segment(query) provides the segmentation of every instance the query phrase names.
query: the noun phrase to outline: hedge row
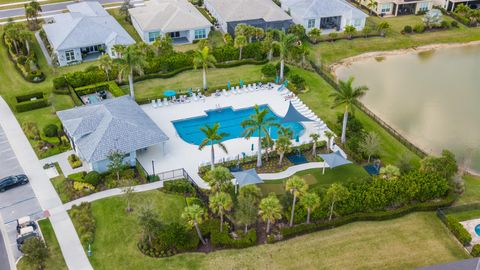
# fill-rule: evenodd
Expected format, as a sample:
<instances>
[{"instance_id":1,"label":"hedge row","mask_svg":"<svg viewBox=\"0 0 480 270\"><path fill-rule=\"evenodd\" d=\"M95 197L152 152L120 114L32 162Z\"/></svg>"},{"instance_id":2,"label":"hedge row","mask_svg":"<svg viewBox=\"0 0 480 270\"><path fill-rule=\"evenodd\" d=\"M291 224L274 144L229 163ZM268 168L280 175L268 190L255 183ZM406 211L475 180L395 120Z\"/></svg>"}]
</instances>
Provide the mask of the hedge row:
<instances>
[{"instance_id":1,"label":"hedge row","mask_svg":"<svg viewBox=\"0 0 480 270\"><path fill-rule=\"evenodd\" d=\"M465 246L469 245L472 239L472 238L470 234L456 218L450 216L446 216L444 221L447 227L458 240Z\"/></svg>"},{"instance_id":2,"label":"hedge row","mask_svg":"<svg viewBox=\"0 0 480 270\"><path fill-rule=\"evenodd\" d=\"M105 90L110 92L113 96L117 97L125 95L121 88L117 85L115 81L109 81L107 82L103 82L77 88L75 88L75 92L79 95L85 95L93 93L98 91Z\"/></svg>"},{"instance_id":3,"label":"hedge row","mask_svg":"<svg viewBox=\"0 0 480 270\"><path fill-rule=\"evenodd\" d=\"M35 92L30 94L20 95L15 97L16 102L15 106L15 110L18 112L24 112L33 110L45 107L47 107L50 105L44 93L42 92Z\"/></svg>"},{"instance_id":4,"label":"hedge row","mask_svg":"<svg viewBox=\"0 0 480 270\"><path fill-rule=\"evenodd\" d=\"M68 89L71 97L73 101L76 106L81 106L85 105L83 103L75 91L74 88L69 85L68 84Z\"/></svg>"},{"instance_id":5,"label":"hedge row","mask_svg":"<svg viewBox=\"0 0 480 270\"><path fill-rule=\"evenodd\" d=\"M279 230L284 239L288 239L297 236L321 230L329 229L350 223L360 221L376 221L387 220L400 217L415 211L433 211L439 208L451 205L456 199L453 194L449 194L445 199L438 201L419 203L398 208L394 210L373 212L369 213L359 213L337 218L333 220L319 223L304 224L300 224L293 227L285 227Z\"/></svg>"},{"instance_id":6,"label":"hedge row","mask_svg":"<svg viewBox=\"0 0 480 270\"><path fill-rule=\"evenodd\" d=\"M19 95L15 97L17 102L17 103L26 102L24 101L29 101L33 98L35 98L39 99L44 98L44 93L42 92L34 92L32 93L23 95Z\"/></svg>"},{"instance_id":7,"label":"hedge row","mask_svg":"<svg viewBox=\"0 0 480 270\"><path fill-rule=\"evenodd\" d=\"M200 225L202 233L205 236L210 239L212 246L219 248L232 248L237 249L250 247L256 245L257 239L256 230L252 229L247 232L247 234L243 234L243 232L238 232L239 238L235 239L231 237L229 231L230 227L228 223L224 222L223 228L223 232L220 232L220 221L217 219L209 219Z\"/></svg>"}]
</instances>

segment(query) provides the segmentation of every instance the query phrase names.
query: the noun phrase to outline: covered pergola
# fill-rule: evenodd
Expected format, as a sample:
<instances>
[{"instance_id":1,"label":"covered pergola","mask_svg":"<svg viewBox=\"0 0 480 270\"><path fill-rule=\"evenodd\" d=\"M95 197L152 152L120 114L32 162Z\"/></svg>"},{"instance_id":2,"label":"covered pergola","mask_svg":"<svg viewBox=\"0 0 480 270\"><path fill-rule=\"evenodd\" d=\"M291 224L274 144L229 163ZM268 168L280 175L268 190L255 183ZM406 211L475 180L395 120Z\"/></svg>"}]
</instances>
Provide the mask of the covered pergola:
<instances>
[{"instance_id":1,"label":"covered pergola","mask_svg":"<svg viewBox=\"0 0 480 270\"><path fill-rule=\"evenodd\" d=\"M320 154L320 156L329 167L333 169L333 168L349 164L352 164L352 162L348 160L338 151L335 152L327 154ZM323 168L322 174L326 173L325 172L325 165Z\"/></svg>"},{"instance_id":2,"label":"covered pergola","mask_svg":"<svg viewBox=\"0 0 480 270\"><path fill-rule=\"evenodd\" d=\"M250 169L248 170L236 172L232 172L232 175L236 178L232 179L232 181L235 186L235 193L237 193L237 187L239 186L240 188L247 185L251 185L256 184L263 183L263 180L260 178L255 169Z\"/></svg>"}]
</instances>

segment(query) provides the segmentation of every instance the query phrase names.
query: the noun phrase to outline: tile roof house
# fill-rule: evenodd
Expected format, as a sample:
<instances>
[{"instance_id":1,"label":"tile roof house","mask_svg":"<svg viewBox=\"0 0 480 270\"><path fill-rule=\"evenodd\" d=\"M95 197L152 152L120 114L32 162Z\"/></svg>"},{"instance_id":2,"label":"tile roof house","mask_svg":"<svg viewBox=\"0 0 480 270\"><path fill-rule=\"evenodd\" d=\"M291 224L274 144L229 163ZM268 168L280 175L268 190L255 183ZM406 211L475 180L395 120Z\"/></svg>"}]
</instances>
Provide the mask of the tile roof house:
<instances>
[{"instance_id":1,"label":"tile roof house","mask_svg":"<svg viewBox=\"0 0 480 270\"><path fill-rule=\"evenodd\" d=\"M136 7L129 10L133 26L139 34L144 42L149 43L153 42L157 37L165 35L170 35L175 43L191 43L195 40L207 38L212 24L187 0L152 0L145 2L145 6Z\"/></svg>"},{"instance_id":2,"label":"tile roof house","mask_svg":"<svg viewBox=\"0 0 480 270\"><path fill-rule=\"evenodd\" d=\"M234 35L235 27L239 24L246 24L261 28L265 30L271 29L286 30L293 24L292 18L271 0L204 0L205 7L217 20L222 30L229 33L233 36Z\"/></svg>"},{"instance_id":3,"label":"tile roof house","mask_svg":"<svg viewBox=\"0 0 480 270\"><path fill-rule=\"evenodd\" d=\"M86 60L95 59L104 52L109 54L112 58L117 55L112 50L114 45L118 44L125 45L135 44L133 39L121 26L113 17L108 14L98 2L90 1L86 1L66 6L70 13L57 14L53 16L53 23L48 23L43 25L47 38L55 53L57 53L60 66L81 62Z\"/></svg>"},{"instance_id":4,"label":"tile roof house","mask_svg":"<svg viewBox=\"0 0 480 270\"><path fill-rule=\"evenodd\" d=\"M69 139L74 149L87 168L100 172L104 172L108 170L108 155L113 151L118 151L125 154L124 162L135 167L136 157L136 152L141 151L155 145L163 145L169 139L165 134L145 113L139 106L139 105L128 96L124 96L113 99L109 99L99 103L57 112L57 114L63 124L64 130Z\"/></svg>"},{"instance_id":5,"label":"tile roof house","mask_svg":"<svg viewBox=\"0 0 480 270\"><path fill-rule=\"evenodd\" d=\"M346 26L350 25L354 26L357 30L361 30L365 25L366 19L368 15L352 5L343 0L282 0L282 8L290 13L295 23L303 25L307 31L307 32L314 28L324 30L343 31ZM329 31L323 31L324 34Z\"/></svg>"}]
</instances>

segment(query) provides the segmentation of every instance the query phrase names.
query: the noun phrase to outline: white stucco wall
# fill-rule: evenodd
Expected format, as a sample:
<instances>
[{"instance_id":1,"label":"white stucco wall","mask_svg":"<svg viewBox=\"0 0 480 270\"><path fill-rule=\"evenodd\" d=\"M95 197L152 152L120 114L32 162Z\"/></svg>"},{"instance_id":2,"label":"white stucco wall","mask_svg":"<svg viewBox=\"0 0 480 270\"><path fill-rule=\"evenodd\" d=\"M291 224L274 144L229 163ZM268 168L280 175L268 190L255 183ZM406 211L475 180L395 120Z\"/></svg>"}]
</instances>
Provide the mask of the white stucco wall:
<instances>
[{"instance_id":1,"label":"white stucco wall","mask_svg":"<svg viewBox=\"0 0 480 270\"><path fill-rule=\"evenodd\" d=\"M79 47L75 49L73 49L75 57L75 60L73 61L67 62L66 55L66 51L71 51L69 50L64 50L56 51L60 67L61 66L65 66L72 63L73 62L77 61L80 62L82 61L82 55Z\"/></svg>"},{"instance_id":2,"label":"white stucco wall","mask_svg":"<svg viewBox=\"0 0 480 270\"><path fill-rule=\"evenodd\" d=\"M109 171L108 170L108 164L111 162L107 159L106 159L104 160L103 160L91 163L90 167L92 171L93 170L101 173ZM136 152L131 152L129 156L125 158L124 158L123 162L128 165L133 167L134 166L136 165Z\"/></svg>"}]
</instances>

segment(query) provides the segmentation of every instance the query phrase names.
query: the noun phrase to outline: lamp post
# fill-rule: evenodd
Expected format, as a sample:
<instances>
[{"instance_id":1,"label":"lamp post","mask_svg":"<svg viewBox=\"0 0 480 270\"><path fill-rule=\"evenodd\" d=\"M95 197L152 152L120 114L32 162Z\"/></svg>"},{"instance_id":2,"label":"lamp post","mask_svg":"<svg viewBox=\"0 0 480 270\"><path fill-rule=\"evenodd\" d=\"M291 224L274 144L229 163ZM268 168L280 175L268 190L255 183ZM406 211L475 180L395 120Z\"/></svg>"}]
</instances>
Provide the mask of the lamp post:
<instances>
[{"instance_id":1,"label":"lamp post","mask_svg":"<svg viewBox=\"0 0 480 270\"><path fill-rule=\"evenodd\" d=\"M152 162L152 170L153 174L152 174L154 178L155 176L155 163L153 159Z\"/></svg>"}]
</instances>

